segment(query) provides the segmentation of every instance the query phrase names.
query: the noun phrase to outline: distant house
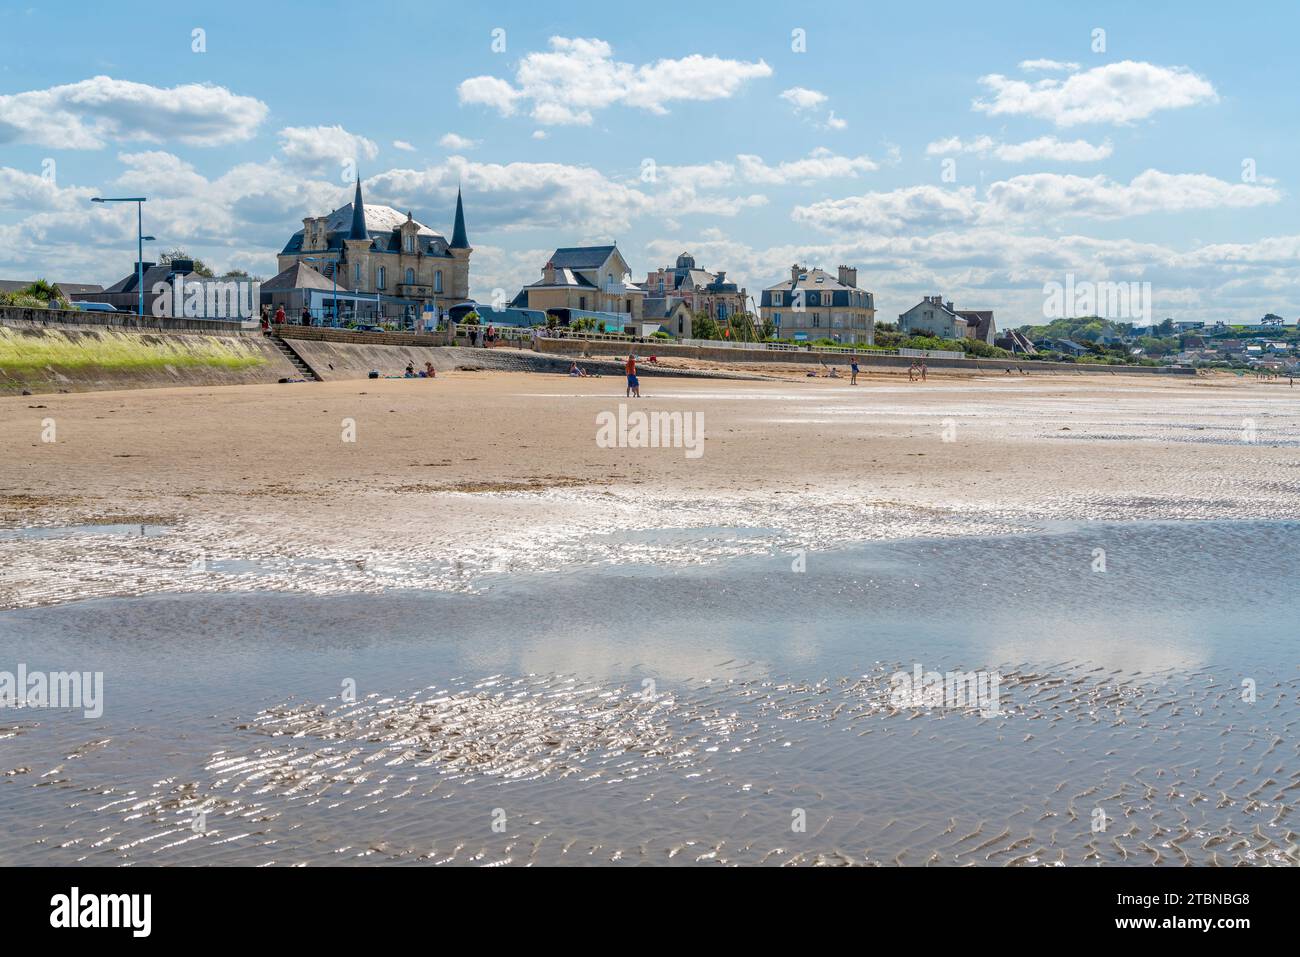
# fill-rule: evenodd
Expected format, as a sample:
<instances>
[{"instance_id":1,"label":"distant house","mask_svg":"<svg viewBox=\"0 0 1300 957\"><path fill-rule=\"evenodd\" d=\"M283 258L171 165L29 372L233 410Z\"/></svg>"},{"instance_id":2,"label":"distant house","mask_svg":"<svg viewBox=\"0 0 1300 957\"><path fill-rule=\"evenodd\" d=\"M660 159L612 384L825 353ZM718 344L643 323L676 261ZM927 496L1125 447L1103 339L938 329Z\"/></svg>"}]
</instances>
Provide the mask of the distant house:
<instances>
[{"instance_id":1,"label":"distant house","mask_svg":"<svg viewBox=\"0 0 1300 957\"><path fill-rule=\"evenodd\" d=\"M92 294L101 292L103 288L100 284L80 283L56 282L54 284L70 301L74 301L74 295ZM0 293L6 293L19 292L31 286L36 280L30 279L28 280L0 280Z\"/></svg>"},{"instance_id":2,"label":"distant house","mask_svg":"<svg viewBox=\"0 0 1300 957\"><path fill-rule=\"evenodd\" d=\"M996 328L992 311L956 310L952 302L946 302L941 295L926 296L920 303L899 315L899 331L909 335L925 334L947 339L975 339L992 345L996 337Z\"/></svg>"},{"instance_id":3,"label":"distant house","mask_svg":"<svg viewBox=\"0 0 1300 957\"><path fill-rule=\"evenodd\" d=\"M174 277L188 277L194 273L194 262L187 259L173 259L169 264L143 263L143 297L144 315L149 316L154 315L154 304L159 294L171 296L171 284ZM91 292L68 293L71 301L92 301L110 304L120 311L136 313L139 302L138 270L134 268L127 276L105 288ZM158 284L166 284L166 290Z\"/></svg>"},{"instance_id":4,"label":"distant house","mask_svg":"<svg viewBox=\"0 0 1300 957\"><path fill-rule=\"evenodd\" d=\"M630 282L630 268L616 245L557 248L542 268L542 279L523 287L510 304L515 307L541 310L562 309L621 314L640 320L647 291Z\"/></svg>"},{"instance_id":5,"label":"distant house","mask_svg":"<svg viewBox=\"0 0 1300 957\"><path fill-rule=\"evenodd\" d=\"M1060 338L1058 339L1048 340L1047 347L1052 350L1076 357L1082 355L1086 354L1090 351L1085 347L1069 339Z\"/></svg>"},{"instance_id":6,"label":"distant house","mask_svg":"<svg viewBox=\"0 0 1300 957\"><path fill-rule=\"evenodd\" d=\"M645 321L658 323L659 329L679 338L693 338L692 327L693 312L687 302L678 298L652 296L645 299L642 306L642 314Z\"/></svg>"},{"instance_id":7,"label":"distant house","mask_svg":"<svg viewBox=\"0 0 1300 957\"><path fill-rule=\"evenodd\" d=\"M761 295L760 316L763 321L771 321L781 338L808 339L829 338L844 344L873 344L875 315L874 294L857 286L857 268L841 265L834 276L822 269L793 265L789 280L764 288Z\"/></svg>"}]
</instances>

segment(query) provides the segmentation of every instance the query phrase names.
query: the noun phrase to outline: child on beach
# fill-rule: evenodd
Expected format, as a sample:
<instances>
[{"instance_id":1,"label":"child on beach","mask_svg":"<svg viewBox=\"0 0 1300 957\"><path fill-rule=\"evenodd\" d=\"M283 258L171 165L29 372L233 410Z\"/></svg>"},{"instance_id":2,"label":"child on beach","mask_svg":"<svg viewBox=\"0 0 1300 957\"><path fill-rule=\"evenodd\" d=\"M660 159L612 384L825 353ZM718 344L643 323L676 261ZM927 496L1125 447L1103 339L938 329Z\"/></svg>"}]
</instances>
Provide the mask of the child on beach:
<instances>
[{"instance_id":1,"label":"child on beach","mask_svg":"<svg viewBox=\"0 0 1300 957\"><path fill-rule=\"evenodd\" d=\"M625 369L627 376L627 396L640 398L639 391L639 381L637 376L636 361L634 354L629 354L625 364Z\"/></svg>"}]
</instances>

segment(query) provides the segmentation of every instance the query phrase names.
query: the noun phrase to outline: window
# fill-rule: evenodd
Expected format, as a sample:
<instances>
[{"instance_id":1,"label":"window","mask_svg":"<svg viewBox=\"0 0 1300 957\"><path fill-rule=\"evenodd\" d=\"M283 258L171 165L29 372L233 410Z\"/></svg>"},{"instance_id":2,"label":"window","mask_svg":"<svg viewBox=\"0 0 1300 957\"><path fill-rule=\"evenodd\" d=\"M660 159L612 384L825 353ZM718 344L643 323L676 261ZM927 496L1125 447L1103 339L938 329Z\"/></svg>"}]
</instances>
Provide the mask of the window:
<instances>
[{"instance_id":1,"label":"window","mask_svg":"<svg viewBox=\"0 0 1300 957\"><path fill-rule=\"evenodd\" d=\"M434 277L434 289L435 293L439 293L443 292L443 274L441 270L436 270Z\"/></svg>"},{"instance_id":2,"label":"window","mask_svg":"<svg viewBox=\"0 0 1300 957\"><path fill-rule=\"evenodd\" d=\"M684 334L684 320L679 316L678 323L678 335L680 336Z\"/></svg>"},{"instance_id":3,"label":"window","mask_svg":"<svg viewBox=\"0 0 1300 957\"><path fill-rule=\"evenodd\" d=\"M354 265L354 285L356 289L360 289L362 282L362 277L363 275L361 262Z\"/></svg>"},{"instance_id":4,"label":"window","mask_svg":"<svg viewBox=\"0 0 1300 957\"><path fill-rule=\"evenodd\" d=\"M407 268L405 274L405 283L408 285L415 285L415 274L413 268Z\"/></svg>"},{"instance_id":5,"label":"window","mask_svg":"<svg viewBox=\"0 0 1300 957\"><path fill-rule=\"evenodd\" d=\"M812 327L820 327L820 313L815 311L812 315Z\"/></svg>"},{"instance_id":6,"label":"window","mask_svg":"<svg viewBox=\"0 0 1300 957\"><path fill-rule=\"evenodd\" d=\"M408 233L405 238L405 250L408 254L414 252L414 244L415 238L413 233Z\"/></svg>"},{"instance_id":7,"label":"window","mask_svg":"<svg viewBox=\"0 0 1300 957\"><path fill-rule=\"evenodd\" d=\"M579 310L586 310L586 296L579 296Z\"/></svg>"},{"instance_id":8,"label":"window","mask_svg":"<svg viewBox=\"0 0 1300 957\"><path fill-rule=\"evenodd\" d=\"M380 265L376 270L376 289L384 289L386 285L386 268Z\"/></svg>"}]
</instances>

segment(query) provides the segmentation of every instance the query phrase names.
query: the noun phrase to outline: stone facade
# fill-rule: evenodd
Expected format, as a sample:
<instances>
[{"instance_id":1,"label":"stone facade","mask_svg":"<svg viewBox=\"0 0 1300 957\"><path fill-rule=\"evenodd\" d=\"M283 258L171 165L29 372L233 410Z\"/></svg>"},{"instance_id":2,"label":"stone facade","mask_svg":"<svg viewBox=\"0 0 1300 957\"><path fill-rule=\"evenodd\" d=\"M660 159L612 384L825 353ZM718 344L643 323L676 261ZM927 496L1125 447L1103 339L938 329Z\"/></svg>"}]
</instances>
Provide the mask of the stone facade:
<instances>
[{"instance_id":1,"label":"stone facade","mask_svg":"<svg viewBox=\"0 0 1300 957\"><path fill-rule=\"evenodd\" d=\"M391 207L363 204L361 184L358 180L354 201L325 216L304 218L303 229L295 233L277 259L281 273L302 260L329 278L336 271L340 291L390 296L436 307L440 313L469 297L469 262L473 251L466 236L462 199L458 193L452 242L438 232Z\"/></svg>"},{"instance_id":2,"label":"stone facade","mask_svg":"<svg viewBox=\"0 0 1300 957\"><path fill-rule=\"evenodd\" d=\"M777 328L779 338L810 339L829 338L843 344L874 345L875 306L873 293L857 288L857 268L840 265L835 277L819 268L810 269L795 264L791 270L791 280L764 289L760 305L760 315L763 320L771 320Z\"/></svg>"}]
</instances>

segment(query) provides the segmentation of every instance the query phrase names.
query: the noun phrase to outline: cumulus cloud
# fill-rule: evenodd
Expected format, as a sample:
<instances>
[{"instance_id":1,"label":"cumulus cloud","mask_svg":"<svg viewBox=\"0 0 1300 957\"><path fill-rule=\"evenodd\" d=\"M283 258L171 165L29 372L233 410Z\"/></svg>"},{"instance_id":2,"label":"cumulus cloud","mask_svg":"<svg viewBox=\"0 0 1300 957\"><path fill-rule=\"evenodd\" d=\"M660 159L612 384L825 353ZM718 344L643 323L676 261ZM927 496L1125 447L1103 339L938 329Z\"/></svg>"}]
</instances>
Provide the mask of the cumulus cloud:
<instances>
[{"instance_id":1,"label":"cumulus cloud","mask_svg":"<svg viewBox=\"0 0 1300 957\"><path fill-rule=\"evenodd\" d=\"M965 141L956 136L930 143L926 149L927 155L973 154L983 157L991 157L1006 162L1023 162L1033 160L1061 162L1096 162L1107 158L1113 154L1113 147L1109 140L1097 145L1084 140L1063 141L1052 136L1045 136L1019 143L1001 143L988 136L981 136Z\"/></svg>"},{"instance_id":2,"label":"cumulus cloud","mask_svg":"<svg viewBox=\"0 0 1300 957\"><path fill-rule=\"evenodd\" d=\"M0 209L12 209L28 211L40 211L63 210L81 206L98 193L94 189L83 187L59 188L54 176L44 176L8 167L0 167Z\"/></svg>"},{"instance_id":3,"label":"cumulus cloud","mask_svg":"<svg viewBox=\"0 0 1300 957\"><path fill-rule=\"evenodd\" d=\"M478 145L478 141L462 136L453 132L449 132L440 137L439 144L444 148L455 151L460 151L472 149Z\"/></svg>"},{"instance_id":4,"label":"cumulus cloud","mask_svg":"<svg viewBox=\"0 0 1300 957\"><path fill-rule=\"evenodd\" d=\"M406 141L398 139L393 141L392 146L396 149L403 151L410 152L416 151L416 147L412 144Z\"/></svg>"},{"instance_id":5,"label":"cumulus cloud","mask_svg":"<svg viewBox=\"0 0 1300 957\"><path fill-rule=\"evenodd\" d=\"M336 169L348 162L355 167L361 159L372 160L378 156L379 148L374 142L363 136L349 132L340 125L307 127L287 127L280 130L281 153L288 162L294 165L320 171Z\"/></svg>"},{"instance_id":6,"label":"cumulus cloud","mask_svg":"<svg viewBox=\"0 0 1300 957\"><path fill-rule=\"evenodd\" d=\"M18 142L64 149L101 149L110 142L138 141L159 143L170 140L196 146L213 146L251 139L268 113L267 105L254 98L235 94L223 87L210 84L186 84L168 88L98 76L77 83L0 96L0 142Z\"/></svg>"},{"instance_id":7,"label":"cumulus cloud","mask_svg":"<svg viewBox=\"0 0 1300 957\"><path fill-rule=\"evenodd\" d=\"M806 182L819 179L843 177L854 178L860 173L872 172L880 167L867 156L848 157L836 154L826 148L816 148L807 158L770 165L756 155L742 154L737 157L739 173L744 180L753 183L780 185L795 182Z\"/></svg>"},{"instance_id":8,"label":"cumulus cloud","mask_svg":"<svg viewBox=\"0 0 1300 957\"><path fill-rule=\"evenodd\" d=\"M940 229L960 225L983 225L1014 220L1042 222L1046 217L1079 217L1108 220L1155 213L1175 213L1195 210L1244 208L1277 203L1283 194L1273 187L1224 181L1204 174L1172 174L1149 169L1123 184L1103 176L1085 177L1047 173L1025 175L991 183L981 199L973 188L948 189L925 185L822 201L794 208L793 219L827 231L846 230L898 232L908 228Z\"/></svg>"},{"instance_id":9,"label":"cumulus cloud","mask_svg":"<svg viewBox=\"0 0 1300 957\"><path fill-rule=\"evenodd\" d=\"M986 192L990 211L1011 216L1076 215L1099 219L1115 219L1143 214L1182 212L1194 210L1245 208L1272 204L1281 200L1281 191L1268 186L1229 182L1204 174L1174 174L1148 169L1126 184L1113 181L1104 176L1085 177L1044 173L1025 175L991 184Z\"/></svg>"},{"instance_id":10,"label":"cumulus cloud","mask_svg":"<svg viewBox=\"0 0 1300 957\"><path fill-rule=\"evenodd\" d=\"M750 80L771 75L772 70L764 61L751 62L694 54L678 59L662 59L638 66L614 59L611 44L598 39L551 37L549 51L527 53L518 64L513 82L487 75L468 78L457 87L460 103L489 106L507 117L526 105L533 120L543 125L591 125L595 112L620 103L663 115L672 101L730 99Z\"/></svg>"},{"instance_id":11,"label":"cumulus cloud","mask_svg":"<svg viewBox=\"0 0 1300 957\"><path fill-rule=\"evenodd\" d=\"M628 229L634 218L653 209L653 198L634 187L613 181L594 168L556 163L479 163L452 156L446 163L419 170L393 169L365 180L369 198L404 208L451 211L458 183L463 184L471 227L489 227L507 232L537 228L607 235Z\"/></svg>"},{"instance_id":12,"label":"cumulus cloud","mask_svg":"<svg viewBox=\"0 0 1300 957\"><path fill-rule=\"evenodd\" d=\"M1044 72L1048 71L1059 72L1077 72L1080 68L1080 63L1069 61L1060 61L1052 59L1041 58L1022 60L1018 65L1021 70L1027 72Z\"/></svg>"},{"instance_id":13,"label":"cumulus cloud","mask_svg":"<svg viewBox=\"0 0 1300 957\"><path fill-rule=\"evenodd\" d=\"M818 91L801 87L795 87L785 90L780 94L781 98L787 101L797 110L808 110L816 108L826 102L828 98L825 94Z\"/></svg>"},{"instance_id":14,"label":"cumulus cloud","mask_svg":"<svg viewBox=\"0 0 1300 957\"><path fill-rule=\"evenodd\" d=\"M993 115L1024 115L1048 120L1060 127L1089 123L1127 124L1164 110L1177 109L1217 100L1217 93L1210 82L1184 67L1163 67L1148 63L1126 60L1075 73L1063 80L1045 79L1032 83L995 74L984 76L979 81L993 94L991 99L974 101L973 109Z\"/></svg>"},{"instance_id":15,"label":"cumulus cloud","mask_svg":"<svg viewBox=\"0 0 1300 957\"><path fill-rule=\"evenodd\" d=\"M828 110L823 117L822 111L829 101L827 95L819 91L801 87L793 87L783 91L780 95L782 99L789 103L797 114L802 114L819 128L824 130L839 131L847 127L847 122L835 114L834 110Z\"/></svg>"}]
</instances>

